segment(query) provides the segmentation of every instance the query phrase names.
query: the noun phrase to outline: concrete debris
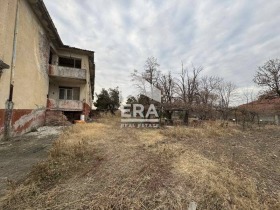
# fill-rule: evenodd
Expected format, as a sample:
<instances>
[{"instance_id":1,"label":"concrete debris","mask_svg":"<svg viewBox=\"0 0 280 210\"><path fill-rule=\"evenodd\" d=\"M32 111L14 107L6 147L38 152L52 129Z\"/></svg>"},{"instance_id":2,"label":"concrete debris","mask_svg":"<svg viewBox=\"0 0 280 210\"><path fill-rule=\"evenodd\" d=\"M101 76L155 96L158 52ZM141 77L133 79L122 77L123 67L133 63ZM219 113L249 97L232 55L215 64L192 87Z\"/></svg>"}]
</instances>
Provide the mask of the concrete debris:
<instances>
[{"instance_id":1,"label":"concrete debris","mask_svg":"<svg viewBox=\"0 0 280 210\"><path fill-rule=\"evenodd\" d=\"M62 130L66 127L64 126L46 126L38 128L35 132L31 132L25 135L26 136L35 136L39 138L43 138L47 136L56 135L58 135L64 131Z\"/></svg>"}]
</instances>

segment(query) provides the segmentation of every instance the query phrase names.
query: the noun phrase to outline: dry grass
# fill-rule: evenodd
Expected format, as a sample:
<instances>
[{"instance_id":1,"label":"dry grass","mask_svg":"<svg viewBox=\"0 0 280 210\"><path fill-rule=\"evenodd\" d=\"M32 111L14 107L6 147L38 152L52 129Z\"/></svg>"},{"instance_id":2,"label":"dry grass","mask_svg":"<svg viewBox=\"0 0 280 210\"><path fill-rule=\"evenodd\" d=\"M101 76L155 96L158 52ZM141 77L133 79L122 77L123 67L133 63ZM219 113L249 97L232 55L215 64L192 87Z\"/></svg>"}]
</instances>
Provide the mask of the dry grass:
<instances>
[{"instance_id":1,"label":"dry grass","mask_svg":"<svg viewBox=\"0 0 280 210\"><path fill-rule=\"evenodd\" d=\"M235 135L241 132L239 128L235 125L231 124L227 126L222 126L222 122L216 121L218 122L212 122L211 124L207 123L202 125L198 127L190 127L180 126L172 127L169 129L163 129L162 134L171 138L180 139L188 138L199 139L208 138L223 137L231 135Z\"/></svg>"},{"instance_id":2,"label":"dry grass","mask_svg":"<svg viewBox=\"0 0 280 210\"><path fill-rule=\"evenodd\" d=\"M197 150L184 145L184 139L205 141L210 138L225 138L229 136L233 137L241 132L236 128L229 127L224 129L217 124L211 125L206 125L201 128L194 128L176 127L164 129L120 129L119 117L104 116L94 124L76 125L65 131L55 143L49 154L49 158L36 166L23 183L11 186L10 192L2 199L1 206L6 209L145 209L187 209L189 203L194 200L198 203L198 209L276 209L280 206L278 201L266 199L260 199L262 194L252 177L242 174L238 174L225 164L221 164L207 158Z\"/></svg>"},{"instance_id":3,"label":"dry grass","mask_svg":"<svg viewBox=\"0 0 280 210\"><path fill-rule=\"evenodd\" d=\"M197 153L188 151L178 158L174 163L174 167L177 173L181 175L184 180L189 183L192 190L193 199L199 203L201 209L256 209L261 206L258 199L256 186L253 181L254 180L239 177L232 171L226 168L223 168L214 162L207 159ZM265 205L262 205L262 209L269 208Z\"/></svg>"}]
</instances>

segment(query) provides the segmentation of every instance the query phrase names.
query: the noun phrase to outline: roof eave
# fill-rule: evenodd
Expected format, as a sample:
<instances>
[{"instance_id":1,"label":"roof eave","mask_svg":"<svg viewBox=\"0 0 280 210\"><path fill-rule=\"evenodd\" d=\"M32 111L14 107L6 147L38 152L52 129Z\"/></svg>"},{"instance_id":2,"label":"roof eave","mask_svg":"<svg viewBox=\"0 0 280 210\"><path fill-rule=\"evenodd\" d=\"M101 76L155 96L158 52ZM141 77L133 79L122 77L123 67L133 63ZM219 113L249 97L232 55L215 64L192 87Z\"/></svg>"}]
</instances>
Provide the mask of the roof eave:
<instances>
[{"instance_id":1,"label":"roof eave","mask_svg":"<svg viewBox=\"0 0 280 210\"><path fill-rule=\"evenodd\" d=\"M47 32L48 36L53 43L56 47L60 47L63 46L63 43L61 39L49 13L43 1L44 0L27 0L29 3L32 9L39 20Z\"/></svg>"}]
</instances>

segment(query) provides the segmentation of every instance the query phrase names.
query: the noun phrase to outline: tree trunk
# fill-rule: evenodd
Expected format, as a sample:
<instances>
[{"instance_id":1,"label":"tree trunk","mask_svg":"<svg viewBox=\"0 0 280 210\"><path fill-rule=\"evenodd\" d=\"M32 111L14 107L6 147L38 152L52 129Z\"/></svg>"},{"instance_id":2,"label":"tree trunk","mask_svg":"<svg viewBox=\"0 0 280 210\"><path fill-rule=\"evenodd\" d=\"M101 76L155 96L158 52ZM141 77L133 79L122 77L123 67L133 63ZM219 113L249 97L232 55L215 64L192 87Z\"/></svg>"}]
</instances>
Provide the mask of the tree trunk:
<instances>
[{"instance_id":1,"label":"tree trunk","mask_svg":"<svg viewBox=\"0 0 280 210\"><path fill-rule=\"evenodd\" d=\"M168 121L172 126L173 122L172 117L173 111L166 111L166 115L168 119Z\"/></svg>"},{"instance_id":2,"label":"tree trunk","mask_svg":"<svg viewBox=\"0 0 280 210\"><path fill-rule=\"evenodd\" d=\"M184 124L188 126L189 124L189 112L190 111L186 110L184 116Z\"/></svg>"}]
</instances>

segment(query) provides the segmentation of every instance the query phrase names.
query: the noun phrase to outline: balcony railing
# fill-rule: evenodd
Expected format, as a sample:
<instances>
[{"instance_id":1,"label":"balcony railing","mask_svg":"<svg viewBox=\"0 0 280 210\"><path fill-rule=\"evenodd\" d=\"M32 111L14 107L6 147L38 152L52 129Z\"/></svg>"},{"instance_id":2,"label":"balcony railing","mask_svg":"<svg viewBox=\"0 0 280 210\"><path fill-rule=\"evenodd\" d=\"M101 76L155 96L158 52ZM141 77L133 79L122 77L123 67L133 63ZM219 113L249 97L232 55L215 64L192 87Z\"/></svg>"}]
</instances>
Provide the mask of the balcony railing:
<instances>
[{"instance_id":1,"label":"balcony railing","mask_svg":"<svg viewBox=\"0 0 280 210\"><path fill-rule=\"evenodd\" d=\"M47 108L53 110L71 111L83 111L83 103L82 101L72 100L62 100L48 99L48 103Z\"/></svg>"},{"instance_id":2,"label":"balcony railing","mask_svg":"<svg viewBox=\"0 0 280 210\"><path fill-rule=\"evenodd\" d=\"M80 69L67 67L54 65L49 65L49 75L52 76L67 78L77 79L82 80L86 80L86 70L84 69Z\"/></svg>"}]
</instances>

